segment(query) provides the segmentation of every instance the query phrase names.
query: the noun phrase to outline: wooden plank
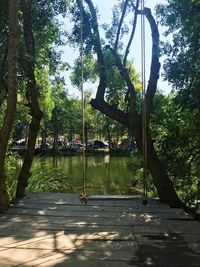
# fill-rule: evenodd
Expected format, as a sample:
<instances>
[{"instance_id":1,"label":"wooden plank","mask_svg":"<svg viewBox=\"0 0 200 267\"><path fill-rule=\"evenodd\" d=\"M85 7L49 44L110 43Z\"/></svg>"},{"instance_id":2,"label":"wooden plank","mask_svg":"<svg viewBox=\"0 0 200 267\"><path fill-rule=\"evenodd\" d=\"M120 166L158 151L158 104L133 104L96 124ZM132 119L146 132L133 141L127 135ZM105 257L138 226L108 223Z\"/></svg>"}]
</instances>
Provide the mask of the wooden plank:
<instances>
[{"instance_id":1,"label":"wooden plank","mask_svg":"<svg viewBox=\"0 0 200 267\"><path fill-rule=\"evenodd\" d=\"M27 249L12 249L14 248L3 251L0 251L1 263L10 264L9 266L50 266L70 266L85 266L87 262L87 266L100 266L107 266L111 267L118 266L126 266L130 265L135 266L163 266L167 267L172 266L185 266L183 267L199 266L200 255L184 251L180 254L177 255L176 251L170 253L166 250L161 253L158 248L158 253L154 254L146 254L139 251L132 252L108 251L88 251L60 250L54 251L56 250ZM10 255L15 255L15 260L11 261ZM125 265L121 265L122 262ZM72 265L74 263L77 265Z\"/></svg>"},{"instance_id":2,"label":"wooden plank","mask_svg":"<svg viewBox=\"0 0 200 267\"><path fill-rule=\"evenodd\" d=\"M1 223L12 222L22 222L22 223L26 222L30 222L34 221L38 223L49 223L54 224L54 223L62 225L60 226L71 225L90 225L94 226L97 225L101 226L112 225L126 226L137 225L160 225L160 221L156 220L150 220L146 221L142 219L133 219L124 217L122 218L117 217L113 218L106 218L97 217L99 218L91 217L86 217L88 216L82 217L78 216L74 217L56 216L33 215L19 214L5 214L0 220Z\"/></svg>"},{"instance_id":3,"label":"wooden plank","mask_svg":"<svg viewBox=\"0 0 200 267\"><path fill-rule=\"evenodd\" d=\"M145 254L158 254L158 253L162 256L163 253L177 253L178 255L183 252L186 251L192 254L192 253L196 254L200 254L200 243L196 243L180 242L168 242L162 241L164 242L159 242L152 240L152 242L150 243L142 242L136 243L140 252L140 253Z\"/></svg>"},{"instance_id":4,"label":"wooden plank","mask_svg":"<svg viewBox=\"0 0 200 267\"><path fill-rule=\"evenodd\" d=\"M151 213L156 213L154 212L161 213L168 213L172 210L168 207L162 207L164 208L153 206L145 206L141 205L135 206L132 205L120 206L111 207L113 206L92 205L86 205L88 206L80 205L69 205L65 204L49 203L33 202L35 203L29 202L20 202L17 204L17 208L21 208L26 209L31 208L29 209L36 208L36 207L40 209L41 208L51 210L60 210L81 211L104 211L115 212L120 213L118 212L126 211L140 213L146 212ZM183 212L179 210L181 209L174 209L174 212ZM12 207L15 208L15 206Z\"/></svg>"},{"instance_id":5,"label":"wooden plank","mask_svg":"<svg viewBox=\"0 0 200 267\"><path fill-rule=\"evenodd\" d=\"M121 253L120 251L115 252L93 251L84 251L78 252L73 250L57 251L53 250L49 251L34 249L27 250L21 249L11 249L1 252L0 251L1 264L10 264L7 266L56 266L57 263L59 267L60 266L77 266L75 267L84 266L87 262L87 266L111 266L109 267L127 266L127 262L128 262L131 257L131 252L125 252ZM17 255L16 256L14 261L11 261L9 255L13 254ZM125 262L126 264L120 264Z\"/></svg>"},{"instance_id":6,"label":"wooden plank","mask_svg":"<svg viewBox=\"0 0 200 267\"><path fill-rule=\"evenodd\" d=\"M77 239L82 240L116 240L120 241L127 240L135 240L135 236L133 232L129 231L88 231L84 229L82 230L63 230L59 232L64 233L64 234L68 239L73 240ZM14 237L17 239L24 238L35 237L36 234L41 235L47 234L54 232L54 236L55 235L57 234L57 230L46 230L40 231L36 229L25 229L21 230L18 230L16 233L16 230L7 230L6 233L0 233L0 238L8 236Z\"/></svg>"},{"instance_id":7,"label":"wooden plank","mask_svg":"<svg viewBox=\"0 0 200 267\"><path fill-rule=\"evenodd\" d=\"M121 240L123 241L109 240L81 240L77 239L72 242L69 240L65 240L65 243L63 244L56 243L56 247L55 249L55 244L53 242L54 240L49 238L42 240L41 240L30 242L26 244L22 244L18 242L11 237L9 243L6 245L0 247L0 251L3 251L7 249L17 248L24 249L34 249L53 250L57 249L62 250L75 250L80 252L85 250L92 251L122 251L127 251L132 252L137 249L134 241ZM4 242L8 242L8 238L4 240L6 241ZM61 239L58 239L59 243Z\"/></svg>"},{"instance_id":8,"label":"wooden plank","mask_svg":"<svg viewBox=\"0 0 200 267\"><path fill-rule=\"evenodd\" d=\"M129 265L136 266L164 266L169 267L182 266L186 267L199 266L200 258L200 222L195 221L181 210L177 209L171 209L166 205L162 205L156 200L150 200L147 206L142 205L142 198L137 196L133 197L121 197L117 198L117 196L95 197L91 200L87 206L81 205L77 195L69 194L30 193L21 201L15 204L7 213L0 216L0 257L1 261L0 266L50 266L91 267L124 267Z\"/></svg>"},{"instance_id":9,"label":"wooden plank","mask_svg":"<svg viewBox=\"0 0 200 267\"><path fill-rule=\"evenodd\" d=\"M152 212L154 213L142 212L137 212L125 211L119 212L116 216L116 212L108 211L105 210L101 211L96 211L86 210L86 211L83 209L78 212L74 210L58 210L54 209L34 208L28 209L30 208L26 208L22 209L17 207L16 208L12 208L6 213L9 214L20 214L33 215L48 216L52 216L73 217L93 217L91 218L97 217L106 218L104 219L111 218L116 218L117 215L119 218L128 217L126 218L140 219L145 221L157 219L172 219L191 218L191 216L183 213L182 211L178 212L174 212L170 210L170 212L166 213Z\"/></svg>"},{"instance_id":10,"label":"wooden plank","mask_svg":"<svg viewBox=\"0 0 200 267\"><path fill-rule=\"evenodd\" d=\"M87 198L90 200L101 200L99 201L106 200L137 200L142 198L142 196L140 195L91 195Z\"/></svg>"},{"instance_id":11,"label":"wooden plank","mask_svg":"<svg viewBox=\"0 0 200 267\"><path fill-rule=\"evenodd\" d=\"M133 230L132 225L133 224L127 225L116 225L106 224L102 225L96 224L81 224L71 223L69 224L65 222L66 223L61 223L57 222L53 223L49 222L36 222L34 219L32 222L28 221L23 222L23 229L29 228L27 229L44 230L61 230L65 229L74 230L85 229L88 231L94 231L109 230L122 230L126 231ZM0 224L0 234L3 234L4 230L9 231L9 230L16 231L20 230L22 222L13 222L9 221L5 224Z\"/></svg>"},{"instance_id":12,"label":"wooden plank","mask_svg":"<svg viewBox=\"0 0 200 267\"><path fill-rule=\"evenodd\" d=\"M183 221L179 221L179 224L173 224L170 222L168 220L166 224L166 222L162 222L162 224L158 227L159 226L149 225L144 225L140 226L136 225L133 226L133 230L137 233L141 234L156 233L168 233L172 232L177 234L182 233L200 234L200 222L196 221L186 221L188 222Z\"/></svg>"},{"instance_id":13,"label":"wooden plank","mask_svg":"<svg viewBox=\"0 0 200 267\"><path fill-rule=\"evenodd\" d=\"M163 204L156 202L149 203L148 205L144 206L142 202L142 200L134 201L136 200L130 201L122 201L118 200L120 201L88 201L87 206L88 207L94 206L103 207L108 207L113 208L111 207L118 208L124 208L128 207L137 208L142 208L146 209L151 206L152 207L156 209L156 208L162 210L162 208L170 209L168 205ZM72 203L71 202L67 200L57 199L39 199L35 198L37 199L28 199L20 201L19 203L27 203L25 204L32 203L55 205L59 205L74 206L83 207L84 205L79 201Z\"/></svg>"},{"instance_id":14,"label":"wooden plank","mask_svg":"<svg viewBox=\"0 0 200 267\"><path fill-rule=\"evenodd\" d=\"M26 202L30 201L32 202L49 203L75 205L80 205L79 195L77 194L48 193L30 193L30 191L22 201L26 201ZM113 199L111 194L109 200L107 195L107 200L102 195L96 196L89 196L88 205L88 206L92 205L109 206L121 206L123 207L127 205L138 206L138 205L142 206L142 202L144 198L137 195L137 196L132 195L127 198L125 197L127 196L121 196L125 199L118 198L115 195ZM153 205L158 208L163 207L169 208L167 204L163 204L157 199L148 199L148 203Z\"/></svg>"},{"instance_id":15,"label":"wooden plank","mask_svg":"<svg viewBox=\"0 0 200 267\"><path fill-rule=\"evenodd\" d=\"M188 233L183 233L177 234L172 232L170 233L164 232L166 233L158 233L140 234L136 233L136 238L139 243L141 242L146 243L154 241L159 242L171 242L176 243L180 242L191 243L200 243L200 235L197 235L195 232L194 234Z\"/></svg>"}]
</instances>

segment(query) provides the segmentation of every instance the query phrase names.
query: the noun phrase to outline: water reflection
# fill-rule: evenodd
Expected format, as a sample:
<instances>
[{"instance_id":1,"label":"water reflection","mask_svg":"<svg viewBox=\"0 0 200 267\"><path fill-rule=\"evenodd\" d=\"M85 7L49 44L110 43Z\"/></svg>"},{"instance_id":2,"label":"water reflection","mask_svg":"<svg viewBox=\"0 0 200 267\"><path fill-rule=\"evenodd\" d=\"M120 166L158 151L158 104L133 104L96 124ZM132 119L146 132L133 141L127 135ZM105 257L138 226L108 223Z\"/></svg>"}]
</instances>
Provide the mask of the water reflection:
<instances>
[{"instance_id":1,"label":"water reflection","mask_svg":"<svg viewBox=\"0 0 200 267\"><path fill-rule=\"evenodd\" d=\"M119 156L112 156L106 155L104 156L86 156L85 162L86 168L86 172L85 176L86 182L86 189L88 194L132 194L131 184L132 174L127 168L127 164L130 159L129 157ZM70 193L78 193L82 190L83 172L83 160L81 156L71 156L67 157L57 156L55 157L46 157L36 158L33 168L34 184L39 178L41 181L44 180L38 177L42 175L45 176L46 174L46 179L54 180L57 184L59 181L63 184L59 186L59 191ZM55 176L50 179L49 175ZM47 191L52 190L48 188Z\"/></svg>"}]
</instances>

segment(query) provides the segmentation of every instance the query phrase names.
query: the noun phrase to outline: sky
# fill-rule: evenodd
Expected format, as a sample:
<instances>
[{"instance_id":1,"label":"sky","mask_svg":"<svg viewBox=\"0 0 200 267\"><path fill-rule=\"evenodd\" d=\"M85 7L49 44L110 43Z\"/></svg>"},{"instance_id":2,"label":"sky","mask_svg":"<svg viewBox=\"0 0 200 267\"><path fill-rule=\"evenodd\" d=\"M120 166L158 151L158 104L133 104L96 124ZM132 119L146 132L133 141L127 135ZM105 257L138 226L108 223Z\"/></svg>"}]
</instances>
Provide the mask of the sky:
<instances>
[{"instance_id":1,"label":"sky","mask_svg":"<svg viewBox=\"0 0 200 267\"><path fill-rule=\"evenodd\" d=\"M130 53L128 59L134 59L134 66L139 74L141 71L141 48L140 50L141 44L141 34L140 19L138 19L138 26L137 26L133 44L130 50ZM115 0L93 0L93 4L98 7L100 17L99 20L99 26L103 23L108 23L111 21L112 13L112 9L114 5L117 1ZM152 45L151 37L151 33L147 20L145 23L145 41L146 45L145 50L146 66L146 83L147 85L149 74L150 69L151 53L151 43ZM74 61L77 56L78 56L79 50L75 50L69 47L70 46L66 46L62 48L63 52L62 57L63 61L67 61L72 66ZM81 93L77 89L72 86L69 78L70 74L70 71L63 73L65 78L68 91L69 95L76 96L80 97ZM162 76L161 74L158 82L158 88L162 90L166 94L170 92L171 88L167 82L162 80ZM153 15L154 11L156 5L160 3L164 4L167 0L145 0L145 6L151 8ZM84 84L85 89L91 89L94 96L96 92L96 84ZM162 33L165 32L163 28L159 26L160 38L163 39ZM162 66L163 60L161 57L160 61ZM65 24L68 28L68 23L66 20ZM162 68L161 66L161 73L163 72Z\"/></svg>"}]
</instances>

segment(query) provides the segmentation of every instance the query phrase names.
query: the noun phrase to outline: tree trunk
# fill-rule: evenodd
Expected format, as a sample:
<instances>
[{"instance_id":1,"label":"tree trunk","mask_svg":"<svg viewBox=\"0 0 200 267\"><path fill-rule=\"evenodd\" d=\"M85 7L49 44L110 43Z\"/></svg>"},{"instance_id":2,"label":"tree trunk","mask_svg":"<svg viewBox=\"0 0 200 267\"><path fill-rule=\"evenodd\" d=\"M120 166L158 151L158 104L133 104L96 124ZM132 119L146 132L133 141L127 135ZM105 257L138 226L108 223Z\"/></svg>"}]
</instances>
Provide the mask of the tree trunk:
<instances>
[{"instance_id":1,"label":"tree trunk","mask_svg":"<svg viewBox=\"0 0 200 267\"><path fill-rule=\"evenodd\" d=\"M158 157L158 156L155 150L153 142L148 132L147 134L147 168L152 176L155 187L156 187L159 198L162 202L167 204L171 207L176 208L184 207L185 206L183 202L178 198L177 194L174 189L173 184L169 178L168 174L167 174L162 162ZM134 134L138 148L141 154L143 154L142 133L141 126L140 128L139 126L135 129Z\"/></svg>"},{"instance_id":2,"label":"tree trunk","mask_svg":"<svg viewBox=\"0 0 200 267\"><path fill-rule=\"evenodd\" d=\"M1 108L2 104L6 98L8 89L7 90L7 85L5 77L4 78L6 71L6 63L8 52L8 40L6 40L4 54L2 58L3 58L0 66L0 106Z\"/></svg>"},{"instance_id":3,"label":"tree trunk","mask_svg":"<svg viewBox=\"0 0 200 267\"><path fill-rule=\"evenodd\" d=\"M30 98L28 100L30 108L30 113L32 117L31 122L29 126L28 143L23 164L21 171L19 175L16 193L16 199L23 198L28 181L31 174L30 171L32 164L34 156L36 140L37 138L40 126L40 122L43 115L40 109L38 101L38 93L36 85L35 74L34 70L35 68L34 62L35 58L35 49L34 38L31 26L29 10L26 4L25 0L21 0L21 5L23 14L24 34L25 43L26 51L29 56L27 60L27 82Z\"/></svg>"},{"instance_id":4,"label":"tree trunk","mask_svg":"<svg viewBox=\"0 0 200 267\"><path fill-rule=\"evenodd\" d=\"M4 120L2 127L0 131L0 213L5 211L9 206L9 198L6 187L5 163L7 147L9 139L12 129L16 110L17 94L17 55L19 38L18 15L18 1L14 0L9 0L9 32L8 55L8 60L7 58L8 66L8 90L7 107Z\"/></svg>"}]
</instances>

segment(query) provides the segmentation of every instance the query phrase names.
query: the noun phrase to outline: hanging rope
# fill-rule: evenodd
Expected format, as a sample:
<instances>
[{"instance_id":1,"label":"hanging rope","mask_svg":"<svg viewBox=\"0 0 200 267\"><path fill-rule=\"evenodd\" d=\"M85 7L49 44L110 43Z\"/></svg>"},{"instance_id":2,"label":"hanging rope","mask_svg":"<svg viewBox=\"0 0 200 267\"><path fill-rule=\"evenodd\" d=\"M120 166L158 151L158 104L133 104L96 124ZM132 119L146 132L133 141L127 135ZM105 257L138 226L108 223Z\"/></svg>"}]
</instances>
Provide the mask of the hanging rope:
<instances>
[{"instance_id":1,"label":"hanging rope","mask_svg":"<svg viewBox=\"0 0 200 267\"><path fill-rule=\"evenodd\" d=\"M81 22L80 23L80 40L81 38L80 45L80 64L81 68L80 79L80 87L82 103L82 142L83 146L82 153L82 168L83 174L82 172L83 185L82 192L79 197L80 201L86 205L87 205L87 202L88 198L86 192L86 178L85 180L86 173L86 169L85 162L86 164L85 155L85 101L83 83L83 68L84 64L83 59L83 0L81 0L80 5L80 18Z\"/></svg>"},{"instance_id":2,"label":"hanging rope","mask_svg":"<svg viewBox=\"0 0 200 267\"><path fill-rule=\"evenodd\" d=\"M144 9L145 5L144 4L144 0L141 0L141 59L142 79L142 134L143 154L144 164L143 183L143 193L145 198L147 195L147 170L147 132L146 113L146 97L145 99L146 91L146 65L145 40L145 20Z\"/></svg>"}]
</instances>

